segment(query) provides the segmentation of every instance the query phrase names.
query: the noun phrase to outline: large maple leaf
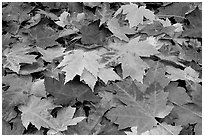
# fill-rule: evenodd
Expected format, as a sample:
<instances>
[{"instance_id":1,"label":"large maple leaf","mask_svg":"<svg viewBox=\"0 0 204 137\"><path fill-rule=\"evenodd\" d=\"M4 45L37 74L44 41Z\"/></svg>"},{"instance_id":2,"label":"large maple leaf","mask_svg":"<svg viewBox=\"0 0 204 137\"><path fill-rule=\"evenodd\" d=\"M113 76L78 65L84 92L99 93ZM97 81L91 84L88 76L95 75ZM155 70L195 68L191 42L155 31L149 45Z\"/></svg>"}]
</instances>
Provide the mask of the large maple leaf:
<instances>
[{"instance_id":1,"label":"large maple leaf","mask_svg":"<svg viewBox=\"0 0 204 137\"><path fill-rule=\"evenodd\" d=\"M113 90L117 92L115 96L117 98L121 101L126 104L126 106L122 105L116 106L118 107L113 108L107 113L106 117L112 121L113 122L119 124L119 129L123 129L129 127L137 126L138 128L138 133L141 134L141 133L151 129L152 127L157 125L159 122L155 119L156 117L163 118L168 115L171 111L173 107L169 105L165 105L168 103L167 102L168 93L164 92L160 87L160 89L158 88L156 83L154 83L149 87L149 91L151 89L152 93L145 92L145 94L138 89L137 87L133 86L135 88L131 88L130 84L125 84L121 82L122 83L117 83L112 87L115 87L111 90Z\"/></svg>"},{"instance_id":2,"label":"large maple leaf","mask_svg":"<svg viewBox=\"0 0 204 137\"><path fill-rule=\"evenodd\" d=\"M115 16L116 16L122 12L124 14L126 14L126 18L129 22L131 28L140 24L143 24L144 17L149 20L152 21L155 19L155 16L153 12L145 8L147 7L143 6L139 7L138 6L137 4L132 4L132 3L130 4L124 5L119 8L114 15Z\"/></svg>"},{"instance_id":3,"label":"large maple leaf","mask_svg":"<svg viewBox=\"0 0 204 137\"><path fill-rule=\"evenodd\" d=\"M31 122L39 131L41 127L49 128L52 124L49 120L52 116L49 112L48 110L51 110L58 106L53 104L53 100L51 99L42 99L42 100L39 98L34 96L30 96L28 103L25 105L19 106L19 110L22 112L21 117L22 122L24 127L27 128L28 128L28 126Z\"/></svg>"},{"instance_id":4,"label":"large maple leaf","mask_svg":"<svg viewBox=\"0 0 204 137\"><path fill-rule=\"evenodd\" d=\"M45 77L45 87L47 92L51 94L55 97L55 103L57 104L61 104L66 105L74 102L77 100L82 102L86 100L87 101L98 102L100 98L95 95L87 85L77 81L76 80L68 82L64 85L64 81L62 76L60 74L59 81L58 81L55 79L49 77Z\"/></svg>"},{"instance_id":5,"label":"large maple leaf","mask_svg":"<svg viewBox=\"0 0 204 137\"><path fill-rule=\"evenodd\" d=\"M135 79L140 82L143 83L143 76L145 73L145 69L149 68L148 64L141 59L140 56L145 57L149 57L150 55L154 55L159 53L154 46L150 44L147 40L141 41L139 41L139 37L137 37L127 42L129 43L125 44L118 43L118 45L114 44L110 44L109 46L117 51L116 57L114 58L118 57L119 58L118 60L122 65L123 74L123 78L129 76L134 79Z\"/></svg>"},{"instance_id":6,"label":"large maple leaf","mask_svg":"<svg viewBox=\"0 0 204 137\"><path fill-rule=\"evenodd\" d=\"M19 73L20 67L20 63L24 63L33 64L31 63L36 62L36 58L35 60L36 55L28 55L30 48L25 46L20 43L19 43L15 45L14 44L12 49L8 48L3 51L3 56L7 57L6 58L5 62L3 62L3 67L6 67L17 73Z\"/></svg>"},{"instance_id":7,"label":"large maple leaf","mask_svg":"<svg viewBox=\"0 0 204 137\"><path fill-rule=\"evenodd\" d=\"M84 80L89 86L92 90L94 90L93 89L98 77L102 79L106 84L108 80L116 80L116 79L120 80L120 77L110 68L102 68L104 67L103 64L100 64L101 57L99 55L97 51L90 51L86 52L82 50L74 50L66 53L64 54L66 54L64 58L60 64L59 63L58 68L61 67L63 67L62 71L64 71L66 76L65 77L65 83L71 80L77 75L81 76L80 79L80 80ZM103 75L107 75L110 74L108 77Z\"/></svg>"}]
</instances>

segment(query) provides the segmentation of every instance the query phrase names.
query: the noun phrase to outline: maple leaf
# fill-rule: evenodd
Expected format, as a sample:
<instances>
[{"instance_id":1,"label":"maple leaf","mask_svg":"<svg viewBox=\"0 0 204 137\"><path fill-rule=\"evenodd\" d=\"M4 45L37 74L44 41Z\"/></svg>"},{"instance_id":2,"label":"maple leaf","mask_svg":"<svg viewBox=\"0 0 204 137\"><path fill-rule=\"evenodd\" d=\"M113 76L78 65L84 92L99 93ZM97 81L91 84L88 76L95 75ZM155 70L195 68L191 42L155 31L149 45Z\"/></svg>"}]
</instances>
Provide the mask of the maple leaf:
<instances>
[{"instance_id":1,"label":"maple leaf","mask_svg":"<svg viewBox=\"0 0 204 137\"><path fill-rule=\"evenodd\" d=\"M35 39L36 43L37 46L40 47L44 48L47 47L55 45L58 45L58 43L54 40L58 39L59 33L60 32L57 32L50 27L46 24L49 20L47 18L43 18L40 22L39 24L34 27L30 28L30 33L33 39Z\"/></svg>"},{"instance_id":2,"label":"maple leaf","mask_svg":"<svg viewBox=\"0 0 204 137\"><path fill-rule=\"evenodd\" d=\"M109 20L110 17L111 19L111 17L114 12L114 11L110 9L110 4L106 2L105 1L102 5L102 6L100 9L99 6L96 10L96 13L94 13L100 17L100 25L98 26L100 26Z\"/></svg>"},{"instance_id":3,"label":"maple leaf","mask_svg":"<svg viewBox=\"0 0 204 137\"><path fill-rule=\"evenodd\" d=\"M119 124L119 129L123 129L129 127L137 126L138 128L138 133L141 134L141 133L151 129L152 127L157 125L158 122L156 121L155 117L159 117L163 118L170 113L170 112L173 107L168 105L166 105L167 101L168 93L163 91L161 88L159 90L155 82L151 87L150 85L149 89L151 89L151 93L143 93L136 88L138 87L132 88L130 88L130 86L124 83L119 83L114 85L115 88L111 89L117 92L115 96L117 98L127 105L127 106L120 105L115 108L112 108L106 115L106 117L116 124Z\"/></svg>"},{"instance_id":4,"label":"maple leaf","mask_svg":"<svg viewBox=\"0 0 204 137\"><path fill-rule=\"evenodd\" d=\"M146 63L150 66L152 67L150 68L149 69L146 74L143 81L144 81L144 84L147 84L149 86L154 82L156 81L157 82L161 85L162 88L166 87L169 83L170 81L171 80L165 77L166 70L165 66L161 63L157 61L158 62L151 61L147 62L146 60Z\"/></svg>"},{"instance_id":5,"label":"maple leaf","mask_svg":"<svg viewBox=\"0 0 204 137\"><path fill-rule=\"evenodd\" d=\"M139 41L139 37L136 37L128 42L127 44L121 44L121 43L117 45L113 44L111 46L111 44L108 46L117 51L116 57L121 57L117 60L121 63L122 63L123 77L124 78L128 76L132 77L132 79L135 79L140 82L143 83L143 76L145 72L145 68L146 69L150 67L138 56L143 56L148 57L151 55L157 54L159 53L155 48L154 46L150 44L147 40L143 41Z\"/></svg>"},{"instance_id":6,"label":"maple leaf","mask_svg":"<svg viewBox=\"0 0 204 137\"><path fill-rule=\"evenodd\" d=\"M145 8L147 7L143 6L140 6L139 8L137 4L134 4L130 3L132 4L123 5L116 11L114 15L115 17L122 12L124 14L126 14L126 19L129 21L130 27L131 28L140 24L143 24L144 17L149 20L152 21L155 19L155 16L153 12Z\"/></svg>"},{"instance_id":7,"label":"maple leaf","mask_svg":"<svg viewBox=\"0 0 204 137\"><path fill-rule=\"evenodd\" d=\"M108 29L112 32L114 36L118 37L120 39L125 41L129 41L129 38L124 34L133 34L136 32L132 29L131 29L127 26L123 26L122 28L118 22L118 19L117 18L113 18L109 20L108 19L107 26L108 24Z\"/></svg>"},{"instance_id":8,"label":"maple leaf","mask_svg":"<svg viewBox=\"0 0 204 137\"><path fill-rule=\"evenodd\" d=\"M143 83L143 77L145 73L145 69L147 69L149 67L140 57L129 54L125 54L120 61L122 63L123 77L124 78L128 77L129 76L133 79L135 79L140 82Z\"/></svg>"},{"instance_id":9,"label":"maple leaf","mask_svg":"<svg viewBox=\"0 0 204 137\"><path fill-rule=\"evenodd\" d=\"M22 44L19 43L15 45L14 44L12 49L8 48L3 51L3 56L7 57L6 58L5 62L3 63L3 67L6 67L17 73L19 73L20 67L20 63L24 63L33 64L31 63L36 62L36 58L35 60L36 55L30 55L26 54L29 53L30 48L22 45Z\"/></svg>"},{"instance_id":10,"label":"maple leaf","mask_svg":"<svg viewBox=\"0 0 204 137\"><path fill-rule=\"evenodd\" d=\"M173 81L175 81L179 79L184 80L189 80L197 83L201 82L201 79L197 77L199 77L199 73L195 71L195 70L190 67L187 67L183 70L175 68L170 66L166 66L166 72L169 73L165 76L171 79Z\"/></svg>"},{"instance_id":11,"label":"maple leaf","mask_svg":"<svg viewBox=\"0 0 204 137\"><path fill-rule=\"evenodd\" d=\"M25 104L26 103L28 98L28 94L30 90L30 88L32 84L32 77L28 76L20 76L20 77L16 75L12 74L13 75L8 75L4 77L3 78L3 83L10 86L6 91L4 91L2 95L3 99L4 100L6 101L8 106L13 106L21 104Z\"/></svg>"},{"instance_id":12,"label":"maple leaf","mask_svg":"<svg viewBox=\"0 0 204 137\"><path fill-rule=\"evenodd\" d=\"M49 128L52 123L48 120L53 116L47 111L53 109L58 106L53 104L53 100L51 99L42 99L42 100L39 98L34 96L30 96L29 99L28 103L25 105L19 106L19 110L22 112L21 117L22 122L24 127L27 129L29 124L30 123L32 123L39 131L41 127Z\"/></svg>"},{"instance_id":13,"label":"maple leaf","mask_svg":"<svg viewBox=\"0 0 204 137\"><path fill-rule=\"evenodd\" d=\"M84 80L89 86L92 90L94 90L93 89L98 77L102 79L106 84L108 80L120 80L120 78L113 70L109 69L105 69L102 64L99 64L99 61L101 58L98 53L97 51L90 51L86 52L82 50L74 50L66 53L65 52L66 55L62 61L57 67L63 67L62 71L64 71L66 76L65 77L65 83L71 80L77 75L81 76L80 79L80 80ZM107 74L110 76L103 76L103 74Z\"/></svg>"},{"instance_id":14,"label":"maple leaf","mask_svg":"<svg viewBox=\"0 0 204 137\"><path fill-rule=\"evenodd\" d=\"M95 51L85 52L82 50L75 50L64 53L66 54L66 55L62 61L58 66L58 68L61 67L65 67L61 70L64 71L66 75L65 79L65 83L71 80L77 75L81 76L84 70L85 69L91 73L96 79L97 77L97 73L99 72L98 67L99 69L99 64L97 60L100 59L100 56L96 54L96 52Z\"/></svg>"},{"instance_id":15,"label":"maple leaf","mask_svg":"<svg viewBox=\"0 0 204 137\"><path fill-rule=\"evenodd\" d=\"M94 94L91 90L87 85L77 81L73 81L67 82L64 86L64 79L61 74L59 77L59 81L58 81L55 79L47 77L45 77L45 85L46 91L55 97L55 103L57 104L61 104L66 105L72 103L70 102L74 102L77 100L82 102L86 100L87 101L98 102L100 98Z\"/></svg>"},{"instance_id":16,"label":"maple leaf","mask_svg":"<svg viewBox=\"0 0 204 137\"><path fill-rule=\"evenodd\" d=\"M37 47L37 50L44 56L42 57L45 61L50 62L52 62L54 58L55 59L56 58L65 55L63 53L65 50L65 48L59 47L47 48L45 51L43 48L39 47Z\"/></svg>"},{"instance_id":17,"label":"maple leaf","mask_svg":"<svg viewBox=\"0 0 204 137\"><path fill-rule=\"evenodd\" d=\"M67 130L67 126L71 125L75 125L80 122L87 117L77 117L73 118L74 114L76 110L76 108L68 107L66 107L58 111L57 116L56 118L52 118L49 120L52 124L53 125L55 126L51 127L53 129L57 132Z\"/></svg>"}]
</instances>

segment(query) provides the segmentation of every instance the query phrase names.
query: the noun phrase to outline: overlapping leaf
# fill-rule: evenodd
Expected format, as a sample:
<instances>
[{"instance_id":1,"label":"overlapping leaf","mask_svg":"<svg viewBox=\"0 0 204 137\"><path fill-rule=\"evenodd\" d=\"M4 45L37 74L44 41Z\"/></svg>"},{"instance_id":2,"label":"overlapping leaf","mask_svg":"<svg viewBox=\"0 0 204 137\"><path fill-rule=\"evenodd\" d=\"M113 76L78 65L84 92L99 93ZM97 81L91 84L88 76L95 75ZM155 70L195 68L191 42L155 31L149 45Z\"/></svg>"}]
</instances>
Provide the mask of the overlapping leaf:
<instances>
[{"instance_id":1,"label":"overlapping leaf","mask_svg":"<svg viewBox=\"0 0 204 137\"><path fill-rule=\"evenodd\" d=\"M167 104L166 106L167 102L168 93L166 93L161 89L159 89L155 83L146 90L147 94L142 93L137 87L131 84L116 83L111 90L115 90L117 92L115 97L117 98L127 105L128 106L119 106L115 108L113 108L106 114L107 118L111 120L113 122L119 124L119 129L123 129L129 127L137 126L138 128L138 132L139 134L146 131L151 129L152 127L157 125L158 122L156 121L155 117L159 117L163 118L168 115L171 111L173 107L168 105ZM149 90L151 90L151 94L147 92ZM131 86L132 88L129 87Z\"/></svg>"},{"instance_id":2,"label":"overlapping leaf","mask_svg":"<svg viewBox=\"0 0 204 137\"><path fill-rule=\"evenodd\" d=\"M55 108L57 106L53 104L52 99L42 99L42 100L39 98L34 96L30 96L29 102L25 105L19 107L19 110L22 112L21 117L22 122L24 127L27 128L30 123L32 123L39 131L41 127L49 128L52 124L49 120L52 116L49 112L48 110L51 110Z\"/></svg>"},{"instance_id":3,"label":"overlapping leaf","mask_svg":"<svg viewBox=\"0 0 204 137\"><path fill-rule=\"evenodd\" d=\"M59 111L58 112L57 117L55 118L51 118L49 121L52 123L53 127L50 127L56 131L56 132L61 131L67 130L67 126L71 125L75 125L80 122L87 117L77 117L73 118L74 114L76 110L76 108L69 107L65 107L67 108L64 108Z\"/></svg>"},{"instance_id":4,"label":"overlapping leaf","mask_svg":"<svg viewBox=\"0 0 204 137\"><path fill-rule=\"evenodd\" d=\"M140 82L143 83L143 76L145 72L143 71L149 67L148 64L143 61L140 57L140 56L145 57L149 57L150 55L154 55L159 53L154 46L150 44L147 40L141 41L139 41L139 37L137 37L131 40L126 44L114 45L116 44L108 45L112 48L118 51L116 56L121 57L118 59L121 64L122 62L123 78L124 78L128 76L133 77L131 78L135 79Z\"/></svg>"},{"instance_id":5,"label":"overlapping leaf","mask_svg":"<svg viewBox=\"0 0 204 137\"><path fill-rule=\"evenodd\" d=\"M20 43L16 45L13 45L13 48L10 49L8 48L3 51L3 54L6 58L5 62L3 64L4 67L8 68L17 73L19 73L20 67L20 63L24 63L33 64L31 63L36 62L36 58L35 60L36 55L30 55L26 54L29 53L30 48L20 44Z\"/></svg>"},{"instance_id":6,"label":"overlapping leaf","mask_svg":"<svg viewBox=\"0 0 204 137\"><path fill-rule=\"evenodd\" d=\"M139 7L138 6L137 4L131 4L133 3L125 5L124 5L119 8L114 15L115 16L116 16L120 13L126 14L126 18L129 22L131 28L140 24L143 24L144 17L149 20L152 21L155 19L155 16L153 12L145 8L147 7L143 6Z\"/></svg>"},{"instance_id":7,"label":"overlapping leaf","mask_svg":"<svg viewBox=\"0 0 204 137\"><path fill-rule=\"evenodd\" d=\"M61 104L66 105L71 103L75 103L76 101L77 100L82 102L86 100L87 101L98 102L100 98L95 95L87 85L82 83L78 81L73 81L67 82L64 86L64 79L60 74L59 81L58 81L55 79L48 77L45 78L45 87L47 92L51 94L55 97L55 103L57 104Z\"/></svg>"},{"instance_id":8,"label":"overlapping leaf","mask_svg":"<svg viewBox=\"0 0 204 137\"><path fill-rule=\"evenodd\" d=\"M58 66L58 68L61 67L63 67L62 71L64 71L66 76L65 79L65 83L71 80L77 75L81 76L81 78L80 79L85 81L90 87L92 89L93 89L98 77L102 79L106 84L108 80L113 80L119 79L120 81L120 77L111 69L103 69L103 65L101 64L99 64L99 62L101 58L98 54L97 51L92 51L86 52L82 50L74 50L66 53L66 55L62 61ZM108 79L107 80L107 76L102 75L105 74L107 74L107 71L111 73L111 76L110 74Z\"/></svg>"}]
</instances>

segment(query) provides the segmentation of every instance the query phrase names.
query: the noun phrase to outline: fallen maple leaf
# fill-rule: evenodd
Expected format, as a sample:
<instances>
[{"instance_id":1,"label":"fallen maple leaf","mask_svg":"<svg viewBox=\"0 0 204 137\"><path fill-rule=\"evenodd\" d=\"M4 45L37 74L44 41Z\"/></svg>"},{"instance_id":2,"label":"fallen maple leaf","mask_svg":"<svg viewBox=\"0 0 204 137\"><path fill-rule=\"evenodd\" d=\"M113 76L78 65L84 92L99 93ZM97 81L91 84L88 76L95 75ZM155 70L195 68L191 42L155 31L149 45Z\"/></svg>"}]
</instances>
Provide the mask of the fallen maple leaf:
<instances>
[{"instance_id":1,"label":"fallen maple leaf","mask_svg":"<svg viewBox=\"0 0 204 137\"><path fill-rule=\"evenodd\" d=\"M155 62L151 60L150 61L146 61L146 63L150 66L152 67L150 68L149 68L143 80L146 85L150 86L152 83L157 82L161 85L162 88L166 87L169 83L170 81L171 80L165 77L166 70L165 66L161 63L159 61Z\"/></svg>"},{"instance_id":2,"label":"fallen maple leaf","mask_svg":"<svg viewBox=\"0 0 204 137\"><path fill-rule=\"evenodd\" d=\"M131 40L126 44L115 45L115 44L110 45L108 46L115 50L116 50L116 55L119 59L118 60L122 65L123 74L123 78L125 78L128 76L129 76L133 79L135 79L140 82L143 83L143 76L145 73L145 69L149 68L149 67L139 56L149 57L150 55L154 55L159 53L154 46L149 43L148 40L143 41L139 41L139 37L137 37Z\"/></svg>"},{"instance_id":3,"label":"fallen maple leaf","mask_svg":"<svg viewBox=\"0 0 204 137\"><path fill-rule=\"evenodd\" d=\"M69 107L65 107L58 111L57 116L56 118L52 118L48 120L52 123L52 124L51 128L55 130L57 132L67 130L67 126L71 125L75 125L80 122L87 117L77 117L73 118L74 114L76 110L76 108Z\"/></svg>"},{"instance_id":4,"label":"fallen maple leaf","mask_svg":"<svg viewBox=\"0 0 204 137\"><path fill-rule=\"evenodd\" d=\"M53 109L58 106L53 104L52 99L42 99L42 100L39 98L34 96L30 96L29 99L28 103L25 105L19 106L19 110L22 112L21 117L22 122L24 127L27 129L29 124L32 123L39 131L41 127L49 128L52 124L49 120L52 116L48 111Z\"/></svg>"},{"instance_id":5,"label":"fallen maple leaf","mask_svg":"<svg viewBox=\"0 0 204 137\"><path fill-rule=\"evenodd\" d=\"M66 72L65 73L65 83L71 80L77 75L81 76L80 79L80 80L84 80L89 86L92 90L94 90L93 89L98 77L106 83L107 83L108 80L120 80L120 78L113 70L109 69L105 69L103 64L100 64L101 57L97 51L88 51L86 52L82 50L74 50L65 53L65 56L61 63L57 66L58 68L63 67L62 71ZM109 77L105 76L101 76L104 74L109 75Z\"/></svg>"},{"instance_id":6,"label":"fallen maple leaf","mask_svg":"<svg viewBox=\"0 0 204 137\"><path fill-rule=\"evenodd\" d=\"M6 100L8 106L13 106L21 104L25 104L27 102L28 96L30 89L30 88L32 84L32 77L28 76L20 76L20 77L16 75L12 74L13 75L8 75L4 77L3 76L2 82L10 87L5 91L2 94L3 101L4 100Z\"/></svg>"},{"instance_id":7,"label":"fallen maple leaf","mask_svg":"<svg viewBox=\"0 0 204 137\"><path fill-rule=\"evenodd\" d=\"M117 98L121 101L127 105L125 106L121 105L111 109L106 115L106 117L116 124L119 124L119 130L122 129L129 127L137 126L138 128L138 133L141 134L141 133L146 131L152 129L152 127L157 125L158 121L154 118L157 117L163 118L167 115L168 115L173 107L168 105L166 105L167 101L168 93L163 91L162 89L157 87L156 83L152 84L153 85L148 88L152 90L152 92L150 93L146 93L144 94L136 88L130 88L129 85L125 84L125 85L118 83L119 84L115 84L114 88L112 90L116 91L116 93L115 97ZM154 88L151 87L153 86Z\"/></svg>"},{"instance_id":8,"label":"fallen maple leaf","mask_svg":"<svg viewBox=\"0 0 204 137\"><path fill-rule=\"evenodd\" d=\"M98 67L99 69L99 64L97 60L100 59L100 56L96 54L96 52L95 51L85 52L82 50L75 50L67 52L66 51L64 59L62 61L58 66L58 68L61 67L63 67L62 71L64 71L66 76L65 79L65 83L71 80L77 75L81 76L83 73L84 69L85 69L91 73L96 79L97 77L97 73L99 72Z\"/></svg>"},{"instance_id":9,"label":"fallen maple leaf","mask_svg":"<svg viewBox=\"0 0 204 137\"><path fill-rule=\"evenodd\" d=\"M39 24L34 27L30 28L30 33L33 39L35 39L36 43L37 46L43 48L49 47L51 46L58 45L58 43L54 40L58 39L59 33L60 32L57 32L53 29L47 25L48 20L47 18L43 18L40 22Z\"/></svg>"},{"instance_id":10,"label":"fallen maple leaf","mask_svg":"<svg viewBox=\"0 0 204 137\"><path fill-rule=\"evenodd\" d=\"M145 8L147 7L143 6L138 7L138 5L136 4L131 4L133 3L125 5L124 5L119 8L115 13L114 15L115 17L122 12L124 14L126 14L126 19L129 21L130 27L131 28L140 24L143 24L144 17L149 20L152 21L155 19L155 16L153 12Z\"/></svg>"},{"instance_id":11,"label":"fallen maple leaf","mask_svg":"<svg viewBox=\"0 0 204 137\"><path fill-rule=\"evenodd\" d=\"M29 53L30 48L21 44L22 43L19 43L15 45L14 44L12 49L8 48L3 51L3 56L7 57L6 58L5 62L3 62L3 67L4 67L8 68L17 73L19 73L20 67L20 63L24 63L33 64L31 63L36 62L36 58L35 60L36 55L30 55L26 54Z\"/></svg>"},{"instance_id":12,"label":"fallen maple leaf","mask_svg":"<svg viewBox=\"0 0 204 137\"><path fill-rule=\"evenodd\" d=\"M97 102L101 99L99 97L95 95L87 85L75 80L76 81L71 81L64 84L64 79L61 74L59 77L59 81L58 81L55 79L49 77L45 77L45 85L46 91L55 97L54 101L55 101L56 104L61 104L65 105L76 102L76 100L80 101L82 102L86 100L87 101Z\"/></svg>"}]
</instances>

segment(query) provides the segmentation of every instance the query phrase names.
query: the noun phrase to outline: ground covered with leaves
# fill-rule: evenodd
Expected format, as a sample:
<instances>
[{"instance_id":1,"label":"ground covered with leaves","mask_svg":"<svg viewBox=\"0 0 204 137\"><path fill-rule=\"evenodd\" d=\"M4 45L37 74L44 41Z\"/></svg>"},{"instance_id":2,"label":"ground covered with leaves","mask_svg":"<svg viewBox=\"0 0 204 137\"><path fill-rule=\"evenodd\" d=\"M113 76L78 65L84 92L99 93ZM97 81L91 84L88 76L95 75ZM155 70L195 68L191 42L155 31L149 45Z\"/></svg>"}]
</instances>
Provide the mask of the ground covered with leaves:
<instances>
[{"instance_id":1,"label":"ground covered with leaves","mask_svg":"<svg viewBox=\"0 0 204 137\"><path fill-rule=\"evenodd\" d=\"M5 2L2 5L2 126L2 134L20 135L24 134L49 135L138 135L142 134L149 135L202 135L202 36L202 4L189 2L185 3L151 2L137 2L133 3L127 2L113 2L109 3L97 2L74 2L70 3L50 2L9 3Z\"/></svg>"}]
</instances>

